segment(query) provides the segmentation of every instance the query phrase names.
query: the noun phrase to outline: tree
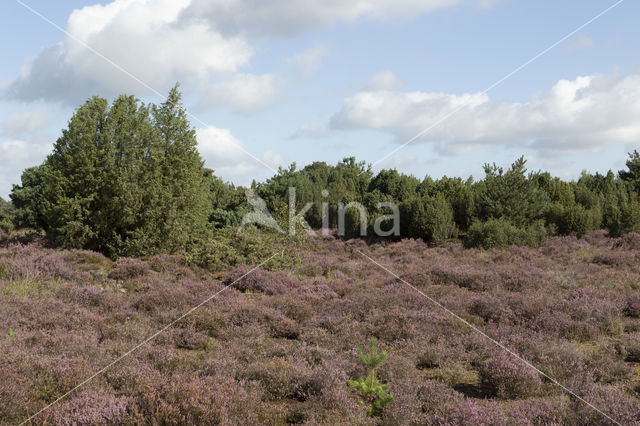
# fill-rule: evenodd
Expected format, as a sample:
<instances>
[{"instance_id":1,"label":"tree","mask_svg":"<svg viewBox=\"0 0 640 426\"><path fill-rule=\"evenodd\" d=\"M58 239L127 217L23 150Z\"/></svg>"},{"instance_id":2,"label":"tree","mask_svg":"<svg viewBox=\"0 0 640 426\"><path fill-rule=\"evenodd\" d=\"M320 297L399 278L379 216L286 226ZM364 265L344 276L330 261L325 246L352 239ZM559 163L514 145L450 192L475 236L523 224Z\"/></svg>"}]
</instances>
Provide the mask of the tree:
<instances>
[{"instance_id":1,"label":"tree","mask_svg":"<svg viewBox=\"0 0 640 426\"><path fill-rule=\"evenodd\" d=\"M15 225L19 228L25 228L42 229L44 226L44 219L42 216L41 204L42 198L42 183L43 167L41 166L26 168L21 175L21 185L13 185L12 191L10 195L10 198L15 208L14 221Z\"/></svg>"},{"instance_id":2,"label":"tree","mask_svg":"<svg viewBox=\"0 0 640 426\"><path fill-rule=\"evenodd\" d=\"M107 167L104 163L108 141L105 132L108 110L107 100L95 96L78 109L71 119L67 129L63 130L62 136L56 141L53 151L45 161L42 170L42 196L39 207L47 233L55 243L68 247L83 247L100 250L105 250L95 228L96 214L100 214L98 204L101 187L106 185Z\"/></svg>"},{"instance_id":3,"label":"tree","mask_svg":"<svg viewBox=\"0 0 640 426\"><path fill-rule=\"evenodd\" d=\"M527 226L540 218L549 202L547 194L536 185L535 175L526 177L526 160L522 156L512 164L510 169L505 172L502 168L495 165L484 164L484 170L486 175L481 187L479 206L479 217L485 220L490 218L507 219L517 226Z\"/></svg>"},{"instance_id":4,"label":"tree","mask_svg":"<svg viewBox=\"0 0 640 426\"><path fill-rule=\"evenodd\" d=\"M634 150L633 153L629 153L629 157L626 163L628 170L619 172L619 178L625 181L630 183L636 192L640 193L640 153L636 150Z\"/></svg>"},{"instance_id":5,"label":"tree","mask_svg":"<svg viewBox=\"0 0 640 426\"><path fill-rule=\"evenodd\" d=\"M466 231L473 221L475 206L475 199L472 190L472 180L470 177L466 182L460 178L449 178L445 176L431 184L430 190L431 196L441 192L453 210L454 219L457 226L461 231Z\"/></svg>"},{"instance_id":6,"label":"tree","mask_svg":"<svg viewBox=\"0 0 640 426\"><path fill-rule=\"evenodd\" d=\"M382 194L390 196L394 201L401 202L416 195L418 186L420 185L420 181L417 178L398 173L395 169L386 169L381 171L370 181L368 188L368 192L378 191Z\"/></svg>"},{"instance_id":7,"label":"tree","mask_svg":"<svg viewBox=\"0 0 640 426\"><path fill-rule=\"evenodd\" d=\"M359 377L357 380L349 380L348 383L353 389L358 390L369 405L367 414L370 416L378 415L382 409L392 401L393 397L387 393L387 385L380 383L377 377L377 370L386 360L388 356L388 351L378 349L377 341L374 337L369 340L369 353L365 352L364 348L359 347L358 351L361 361L367 370L367 374L366 378Z\"/></svg>"},{"instance_id":8,"label":"tree","mask_svg":"<svg viewBox=\"0 0 640 426\"><path fill-rule=\"evenodd\" d=\"M7 232L11 231L13 228L13 224L14 208L12 204L6 201L0 197L0 230Z\"/></svg>"},{"instance_id":9,"label":"tree","mask_svg":"<svg viewBox=\"0 0 640 426\"><path fill-rule=\"evenodd\" d=\"M214 174L213 170L205 169L205 174L209 183L211 200L211 211L209 214L209 222L214 224L214 226L219 228L239 225L242 214L248 211L248 206L244 191L240 187L236 187L232 184L225 182Z\"/></svg>"},{"instance_id":10,"label":"tree","mask_svg":"<svg viewBox=\"0 0 640 426\"><path fill-rule=\"evenodd\" d=\"M180 104L180 94L176 86L170 92L166 101L159 106L142 104L132 96L119 96L110 107L105 99L94 97L81 106L74 114L54 146L54 150L41 166L24 171L22 186L14 186L12 197L19 211L23 223L42 227L53 242L66 247L79 247L101 251L110 255L142 255L160 252L173 252L185 247L190 235L205 226L211 206L209 181L198 152L195 135Z\"/></svg>"}]
</instances>

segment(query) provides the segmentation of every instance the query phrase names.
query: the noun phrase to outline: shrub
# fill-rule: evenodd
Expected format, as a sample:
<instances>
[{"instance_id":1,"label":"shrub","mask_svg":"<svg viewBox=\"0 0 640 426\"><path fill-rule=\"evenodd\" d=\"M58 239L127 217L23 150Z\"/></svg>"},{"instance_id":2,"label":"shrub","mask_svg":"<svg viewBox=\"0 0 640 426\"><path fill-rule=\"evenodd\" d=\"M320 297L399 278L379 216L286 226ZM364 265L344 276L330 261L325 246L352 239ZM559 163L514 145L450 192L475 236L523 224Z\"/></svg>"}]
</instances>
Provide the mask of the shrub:
<instances>
[{"instance_id":1,"label":"shrub","mask_svg":"<svg viewBox=\"0 0 640 426\"><path fill-rule=\"evenodd\" d=\"M285 272L278 272L274 273L257 268L250 273L251 269L247 267L237 267L230 273L227 276L224 280L225 285L230 285L234 282L233 287L240 292L258 292L270 295L281 294L289 292L296 289L301 284L293 279Z\"/></svg>"},{"instance_id":2,"label":"shrub","mask_svg":"<svg viewBox=\"0 0 640 426\"><path fill-rule=\"evenodd\" d=\"M601 224L602 218L602 214L600 210L596 208L592 209L588 209L580 204L574 204L568 208L559 203L553 203L549 208L547 215L547 223L555 225L558 233L562 235L567 235L573 233L580 237L592 230L597 229Z\"/></svg>"},{"instance_id":3,"label":"shrub","mask_svg":"<svg viewBox=\"0 0 640 426\"><path fill-rule=\"evenodd\" d=\"M37 277L70 279L76 276L87 275L74 270L67 262L62 253L58 251L43 248L35 244L25 245L17 244L10 246L0 262L0 275L5 275L13 279L28 279Z\"/></svg>"},{"instance_id":4,"label":"shrub","mask_svg":"<svg viewBox=\"0 0 640 426\"><path fill-rule=\"evenodd\" d=\"M14 212L14 208L12 204L6 201L0 196L0 231L9 232L13 230Z\"/></svg>"},{"instance_id":5,"label":"shrub","mask_svg":"<svg viewBox=\"0 0 640 426\"><path fill-rule=\"evenodd\" d=\"M525 398L536 394L541 386L542 382L538 373L510 354L500 352L481 364L478 370L482 388L488 394L503 399L510 399Z\"/></svg>"},{"instance_id":6,"label":"shrub","mask_svg":"<svg viewBox=\"0 0 640 426\"><path fill-rule=\"evenodd\" d=\"M618 350L624 359L628 362L640 363L640 342L638 338L640 334L636 333L636 334L624 337L618 345Z\"/></svg>"},{"instance_id":7,"label":"shrub","mask_svg":"<svg viewBox=\"0 0 640 426\"><path fill-rule=\"evenodd\" d=\"M457 236L457 230L453 216L453 211L449 202L445 199L443 195L439 194L433 197L424 196L412 198L400 205L401 220L400 220L403 237L421 238L428 242L439 243L446 239Z\"/></svg>"},{"instance_id":8,"label":"shrub","mask_svg":"<svg viewBox=\"0 0 640 426\"><path fill-rule=\"evenodd\" d=\"M143 276L149 271L149 267L147 263L141 260L133 258L119 258L116 262L113 268L108 275L109 278L117 280L125 280L137 278Z\"/></svg>"},{"instance_id":9,"label":"shrub","mask_svg":"<svg viewBox=\"0 0 640 426\"><path fill-rule=\"evenodd\" d=\"M633 232L625 234L621 237L614 243L614 247L619 249L630 250L640 250L640 234Z\"/></svg>"},{"instance_id":10,"label":"shrub","mask_svg":"<svg viewBox=\"0 0 640 426\"><path fill-rule=\"evenodd\" d=\"M469 308L469 312L482 318L486 321L492 321L497 322L502 319L508 319L509 315L508 308L506 308L499 298L496 297L489 294L483 294L474 297Z\"/></svg>"},{"instance_id":11,"label":"shrub","mask_svg":"<svg viewBox=\"0 0 640 426\"><path fill-rule=\"evenodd\" d=\"M111 424L126 423L132 421L127 415L128 410L133 404L133 399L128 397L111 395L103 392L88 389L67 401L63 401L60 405L53 407L50 413L46 413L46 417L50 419L53 423L63 425L86 424Z\"/></svg>"},{"instance_id":12,"label":"shrub","mask_svg":"<svg viewBox=\"0 0 640 426\"><path fill-rule=\"evenodd\" d=\"M491 219L485 222L476 222L469 228L468 232L463 241L465 247L469 248L474 247L482 247L486 249L505 247L512 245L534 246L538 246L542 241L546 235L546 231L540 222L526 228L519 228L513 225L505 219Z\"/></svg>"},{"instance_id":13,"label":"shrub","mask_svg":"<svg viewBox=\"0 0 640 426\"><path fill-rule=\"evenodd\" d=\"M310 369L303 360L291 359L274 358L263 362L255 363L249 366L243 374L248 380L257 381L261 384L265 391L267 398L271 400L279 400L289 398L294 398L300 400L305 400L310 396L320 393L323 386L320 380L314 380Z\"/></svg>"},{"instance_id":14,"label":"shrub","mask_svg":"<svg viewBox=\"0 0 640 426\"><path fill-rule=\"evenodd\" d=\"M640 292L634 292L626 297L623 309L623 313L627 316L636 318L640 317Z\"/></svg>"},{"instance_id":15,"label":"shrub","mask_svg":"<svg viewBox=\"0 0 640 426\"><path fill-rule=\"evenodd\" d=\"M213 272L223 270L231 266L242 265L256 265L272 257L263 267L273 270L284 269L298 264L299 258L292 250L303 243L305 239L304 233L299 233L291 237L251 228L238 230L234 228L213 229L209 228L201 233L193 236L182 256L185 265L196 265ZM272 256L280 250L284 251L282 255Z\"/></svg>"}]
</instances>

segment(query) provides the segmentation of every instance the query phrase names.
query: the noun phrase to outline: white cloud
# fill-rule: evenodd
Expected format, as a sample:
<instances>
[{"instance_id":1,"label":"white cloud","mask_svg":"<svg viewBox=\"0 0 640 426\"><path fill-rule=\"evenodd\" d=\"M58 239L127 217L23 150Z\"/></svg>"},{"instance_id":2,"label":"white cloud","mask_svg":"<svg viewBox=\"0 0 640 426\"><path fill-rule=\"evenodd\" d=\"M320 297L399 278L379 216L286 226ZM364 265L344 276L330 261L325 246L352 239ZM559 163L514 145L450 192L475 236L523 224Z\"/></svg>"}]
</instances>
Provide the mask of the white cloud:
<instances>
[{"instance_id":1,"label":"white cloud","mask_svg":"<svg viewBox=\"0 0 640 426\"><path fill-rule=\"evenodd\" d=\"M567 50L571 52L580 50L593 49L595 45L593 40L589 35L582 34L567 44Z\"/></svg>"},{"instance_id":2,"label":"white cloud","mask_svg":"<svg viewBox=\"0 0 640 426\"><path fill-rule=\"evenodd\" d=\"M322 61L329 51L324 45L317 45L298 53L286 59L285 63L290 66L295 68L306 77L311 76L316 73Z\"/></svg>"},{"instance_id":3,"label":"white cloud","mask_svg":"<svg viewBox=\"0 0 640 426\"><path fill-rule=\"evenodd\" d=\"M31 139L5 138L0 138L0 196L6 199L11 190L13 184L19 184L22 171L26 168L38 165L42 162L51 149L51 140L41 135L34 135Z\"/></svg>"},{"instance_id":4,"label":"white cloud","mask_svg":"<svg viewBox=\"0 0 640 426\"><path fill-rule=\"evenodd\" d=\"M50 135L51 128L53 123L60 118L63 112L59 108L48 106L50 107L38 107L31 110L15 111L7 115L0 123L0 196L6 198L10 191L13 184L19 184L22 171L26 168L41 164L46 157L51 151L55 138Z\"/></svg>"},{"instance_id":5,"label":"white cloud","mask_svg":"<svg viewBox=\"0 0 640 426\"><path fill-rule=\"evenodd\" d=\"M52 111L51 107L45 108L43 107L32 110L11 112L0 124L0 134L9 137L20 137L40 132L52 124L55 118L59 115L60 111Z\"/></svg>"},{"instance_id":6,"label":"white cloud","mask_svg":"<svg viewBox=\"0 0 640 426\"><path fill-rule=\"evenodd\" d=\"M76 103L93 94L112 96L126 91L139 94L150 93L142 85L87 49L83 44L87 44L122 68L157 90L167 89L176 81L190 82L194 80L207 83L214 74L222 72L235 72L249 63L253 50L245 38L246 34L295 35L310 29L342 21L350 21L363 17L383 18L394 17L410 17L461 2L462 0L358 0L348 2L337 0L319 1L313 0L271 0L267 1L245 0L208 1L194 0L115 0L105 5L88 6L73 12L68 19L67 30L70 35L62 42L45 48L24 63L19 77L1 89L4 96L24 100L44 99ZM311 68L317 65L323 54L322 47L316 47L296 59L302 65Z\"/></svg>"},{"instance_id":7,"label":"white cloud","mask_svg":"<svg viewBox=\"0 0 640 426\"><path fill-rule=\"evenodd\" d=\"M243 142L232 135L230 130L209 126L209 127L197 129L196 134L198 142L198 148L202 156L206 161L214 163L221 161L237 160L245 155Z\"/></svg>"},{"instance_id":8,"label":"white cloud","mask_svg":"<svg viewBox=\"0 0 640 426\"><path fill-rule=\"evenodd\" d=\"M225 80L211 86L206 92L199 103L199 107L224 106L229 106L234 112L243 114L257 111L266 107L273 103L284 84L283 80L274 74L253 75L255 74L236 74Z\"/></svg>"},{"instance_id":9,"label":"white cloud","mask_svg":"<svg viewBox=\"0 0 640 426\"><path fill-rule=\"evenodd\" d=\"M0 97L28 101L40 99L63 102L74 105L95 94L110 97L126 92L144 96L152 93L144 84L164 94L176 81L195 86L199 92L212 91L216 105L223 101L214 95L228 92L228 87L238 82L250 83L252 87L230 99L232 108L244 112L262 108L265 102L257 102L253 96L256 92L262 100L273 98L273 92L282 87L271 74L252 75L242 71L249 63L254 52L248 38L256 36L292 36L340 22L350 22L360 19L406 19L461 3L483 4L486 0L329 0L219 0L115 0L107 4L88 6L74 11L69 17L66 30L70 34L62 42L43 48L38 54L24 62L19 76L12 81L0 83ZM290 59L307 72L313 72L326 52L322 46L316 46ZM87 49L86 44L113 62L117 67ZM229 81L209 86L222 78ZM138 83L131 75L145 83Z\"/></svg>"},{"instance_id":10,"label":"white cloud","mask_svg":"<svg viewBox=\"0 0 640 426\"><path fill-rule=\"evenodd\" d=\"M17 164L23 164L30 159L30 147L25 141L16 139L7 139L0 142L1 164L5 166Z\"/></svg>"},{"instance_id":11,"label":"white cloud","mask_svg":"<svg viewBox=\"0 0 640 426\"><path fill-rule=\"evenodd\" d=\"M179 14L190 5L191 0L116 0L106 5L88 6L73 12L68 19L67 31L71 35L62 42L45 48L36 56L26 61L19 76L4 89L4 96L25 100L43 99L76 103L93 94L112 96L124 92L143 94L150 92L133 79L86 48L82 43L87 44L122 68L157 90L165 90L178 80L208 82L209 78L217 73L234 72L249 62L252 50L248 43L240 37L222 35L203 22L178 23Z\"/></svg>"},{"instance_id":12,"label":"white cloud","mask_svg":"<svg viewBox=\"0 0 640 426\"><path fill-rule=\"evenodd\" d=\"M266 170L265 166L249 156L246 152L244 142L232 135L230 129L219 128L212 126L196 130L199 151L205 162L205 166L215 170L216 174L228 180L232 180L237 181L257 173L262 173ZM266 151L257 157L266 164L275 169L283 163L283 157L278 153L271 151Z\"/></svg>"},{"instance_id":13,"label":"white cloud","mask_svg":"<svg viewBox=\"0 0 640 426\"><path fill-rule=\"evenodd\" d=\"M376 129L396 135L398 143L404 143L448 114L452 115L417 139L414 143L433 143L440 153L455 154L469 151L481 145L530 148L546 156L561 152L598 151L612 144L640 143L640 74L633 74L622 77L614 75L596 75L579 77L573 80L560 80L548 92L535 94L528 102L522 103L491 100L487 94L479 93L457 95L453 94L383 90L363 90L345 99L341 110L331 120L332 128L353 128Z\"/></svg>"}]
</instances>

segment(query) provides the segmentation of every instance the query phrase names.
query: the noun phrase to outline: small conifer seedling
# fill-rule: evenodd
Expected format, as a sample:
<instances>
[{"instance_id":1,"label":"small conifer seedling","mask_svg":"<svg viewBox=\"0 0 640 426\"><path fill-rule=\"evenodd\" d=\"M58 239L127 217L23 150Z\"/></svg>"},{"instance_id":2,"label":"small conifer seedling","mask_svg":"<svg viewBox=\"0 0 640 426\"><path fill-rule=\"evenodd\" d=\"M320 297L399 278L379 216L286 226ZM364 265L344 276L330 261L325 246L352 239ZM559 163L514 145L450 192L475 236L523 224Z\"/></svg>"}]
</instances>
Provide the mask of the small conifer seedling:
<instances>
[{"instance_id":1,"label":"small conifer seedling","mask_svg":"<svg viewBox=\"0 0 640 426\"><path fill-rule=\"evenodd\" d=\"M377 341L374 337L369 340L369 349L368 354L362 346L357 349L361 360L367 370L367 375L365 379L361 377L356 380L349 380L348 383L352 388L358 390L363 398L363 402L370 404L368 411L368 416L373 416L378 415L383 408L392 401L393 396L387 393L387 385L379 382L376 376L377 369L385 362L388 356L388 351L378 349Z\"/></svg>"}]
</instances>

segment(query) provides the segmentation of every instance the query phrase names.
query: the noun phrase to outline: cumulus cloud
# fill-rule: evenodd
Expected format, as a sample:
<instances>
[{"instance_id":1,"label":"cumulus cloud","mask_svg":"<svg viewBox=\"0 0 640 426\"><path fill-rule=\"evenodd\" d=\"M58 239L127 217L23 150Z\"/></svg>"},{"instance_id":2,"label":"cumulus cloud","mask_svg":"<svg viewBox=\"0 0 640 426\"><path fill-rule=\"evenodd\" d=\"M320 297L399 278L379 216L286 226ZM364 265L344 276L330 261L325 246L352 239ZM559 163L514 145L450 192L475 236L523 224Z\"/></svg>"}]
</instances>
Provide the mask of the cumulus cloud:
<instances>
[{"instance_id":1,"label":"cumulus cloud","mask_svg":"<svg viewBox=\"0 0 640 426\"><path fill-rule=\"evenodd\" d=\"M24 62L19 76L12 81L0 84L0 97L28 101L42 99L75 105L92 95L114 96L123 92L147 95L154 91L145 86L164 92L178 80L186 84L197 84L199 90L221 79L220 74L233 75L249 64L254 51L248 39L258 36L295 36L307 31L337 23L365 18L380 19L409 18L463 2L478 3L487 0L357 0L345 2L341 0L318 1L314 0L226 0L222 1L194 0L115 0L107 4L84 7L73 12L67 21L68 36L61 42L44 48L37 54ZM230 79L226 85L241 81L260 85L259 100L233 99L229 101L249 104L249 111L263 99L264 89L273 90L278 88L271 75L251 76L245 73ZM309 71L313 71L325 53L322 46L317 46L291 59ZM216 94L225 91L225 83L218 83L210 89ZM86 48L87 44L103 56L97 55ZM231 105L238 110L245 111L244 106ZM109 64L105 57L114 63Z\"/></svg>"},{"instance_id":2,"label":"cumulus cloud","mask_svg":"<svg viewBox=\"0 0 640 426\"><path fill-rule=\"evenodd\" d=\"M229 106L234 112L244 114L254 112L262 109L273 103L285 82L279 77L273 74L266 74L258 75L241 73L232 76L222 81L211 86L206 92L199 103L199 107L224 106Z\"/></svg>"},{"instance_id":3,"label":"cumulus cloud","mask_svg":"<svg viewBox=\"0 0 640 426\"><path fill-rule=\"evenodd\" d=\"M116 0L106 5L88 6L73 12L68 19L67 28L69 35L61 42L45 48L34 57L27 60L23 65L19 76L4 88L3 96L28 101L42 99L75 103L93 94L113 96L124 91L147 95L150 91L128 75L86 48L88 45L143 82L157 90L165 90L177 81L196 81L206 83L212 75L236 71L248 63L252 54L252 48L242 37L224 36L203 22L178 23L178 17L190 4L192 0Z\"/></svg>"},{"instance_id":4,"label":"cumulus cloud","mask_svg":"<svg viewBox=\"0 0 640 426\"><path fill-rule=\"evenodd\" d=\"M535 94L529 101L522 103L493 100L484 93L459 94L433 93L415 91L363 90L345 99L341 110L331 118L331 127L343 129L355 128L376 129L396 135L398 143L403 143L429 127L434 126L413 143L432 143L441 154L457 154L483 145L530 148L546 156L561 152L598 151L611 144L638 144L640 138L640 74L624 75L600 75L580 76L573 80L560 80L547 92ZM434 123L459 108L459 110L438 125Z\"/></svg>"},{"instance_id":5,"label":"cumulus cloud","mask_svg":"<svg viewBox=\"0 0 640 426\"><path fill-rule=\"evenodd\" d=\"M11 190L13 184L19 184L22 171L26 168L40 164L44 159L51 149L52 144L50 139L42 135L34 135L27 138L18 138L8 137L0 135L0 196L6 199Z\"/></svg>"},{"instance_id":6,"label":"cumulus cloud","mask_svg":"<svg viewBox=\"0 0 640 426\"><path fill-rule=\"evenodd\" d=\"M51 108L38 108L30 111L18 111L10 113L0 124L0 135L8 137L23 137L23 136L37 133L50 125L58 114L52 113Z\"/></svg>"},{"instance_id":7,"label":"cumulus cloud","mask_svg":"<svg viewBox=\"0 0 640 426\"><path fill-rule=\"evenodd\" d=\"M198 148L205 162L205 166L215 170L216 174L230 180L241 180L245 177L253 175L257 172L263 172L266 168L246 153L244 142L233 135L229 129L219 128L212 126L196 129L196 135L198 142ZM266 164L275 169L283 163L284 159L280 154L272 151L266 151L257 157Z\"/></svg>"},{"instance_id":8,"label":"cumulus cloud","mask_svg":"<svg viewBox=\"0 0 640 426\"><path fill-rule=\"evenodd\" d=\"M51 128L54 122L62 117L63 111L54 107L38 107L31 110L21 110L10 113L0 122L0 194L4 199L8 195L13 184L19 183L22 170L42 163L51 150L55 138L51 136Z\"/></svg>"}]
</instances>

